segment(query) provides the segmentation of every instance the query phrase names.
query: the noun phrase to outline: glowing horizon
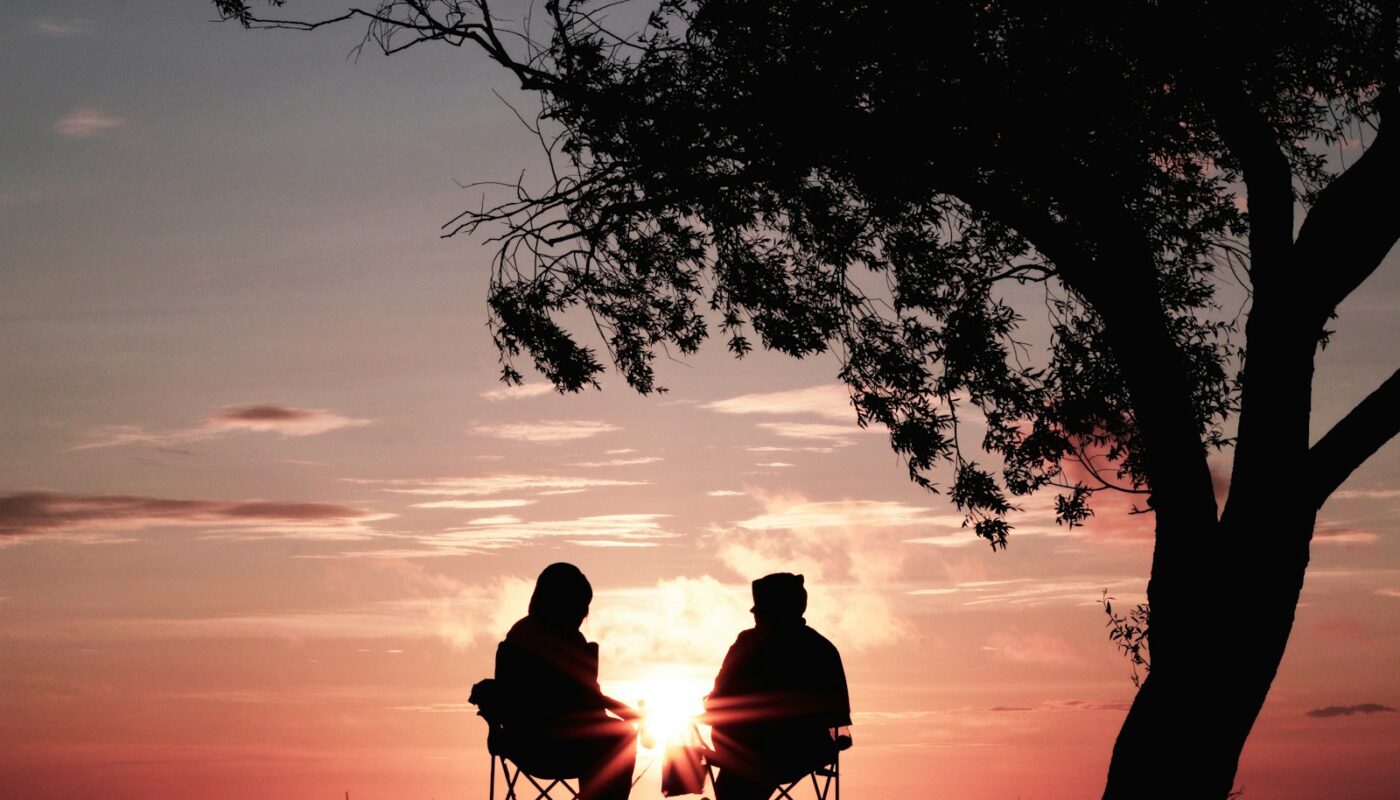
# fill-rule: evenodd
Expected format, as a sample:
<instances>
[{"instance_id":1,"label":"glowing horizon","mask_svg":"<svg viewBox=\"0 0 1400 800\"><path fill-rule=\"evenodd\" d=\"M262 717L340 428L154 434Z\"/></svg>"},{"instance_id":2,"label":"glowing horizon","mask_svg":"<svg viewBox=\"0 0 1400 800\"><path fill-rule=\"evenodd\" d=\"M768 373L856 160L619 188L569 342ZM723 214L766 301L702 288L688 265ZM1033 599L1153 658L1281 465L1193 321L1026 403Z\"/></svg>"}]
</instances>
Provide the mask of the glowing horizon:
<instances>
[{"instance_id":1,"label":"glowing horizon","mask_svg":"<svg viewBox=\"0 0 1400 800\"><path fill-rule=\"evenodd\" d=\"M484 322L490 250L477 240L439 239L439 224L481 198L458 184L537 174L538 146L494 94L531 108L491 63L453 47L346 61L359 35L258 35L211 23L208 4L16 1L0 10L13 79L3 85L8 135L0 138L0 398L0 794L39 800L257 799L482 797L486 786L485 726L466 702L472 683L493 673L496 642L525 613L535 576L552 561L577 563L596 590L583 635L599 644L602 688L627 703L645 699L659 729L683 729L738 632L751 626L749 581L771 571L803 572L810 595L807 621L840 648L852 693L855 746L842 759L844 796L1076 799L1100 793L1114 739L1134 692L1128 664L1107 640L1102 591L1126 607L1144 599L1151 558L1151 516L1130 513L1133 497L1103 495L1087 527L1057 527L1050 495L1026 497L1007 551L996 553L966 530L946 497L915 488L882 431L859 428L830 355L796 361L760 351L736 362L718 341L684 362L657 360L665 395L639 397L610 374L601 390L563 396L531 374L523 388L503 387ZM1367 800L1400 791L1400 530L1400 444L1391 441L1323 507L1290 648L1244 754L1238 781L1249 798ZM1316 374L1315 432L1325 430L1400 363L1400 263L1390 263L1343 307ZM1027 338L1045 336L1043 298L1029 288L1007 299L1027 314ZM1246 628L1250 598L1206 586ZM656 797L657 764L632 796ZM1229 452L1212 463L1227 492Z\"/></svg>"}]
</instances>

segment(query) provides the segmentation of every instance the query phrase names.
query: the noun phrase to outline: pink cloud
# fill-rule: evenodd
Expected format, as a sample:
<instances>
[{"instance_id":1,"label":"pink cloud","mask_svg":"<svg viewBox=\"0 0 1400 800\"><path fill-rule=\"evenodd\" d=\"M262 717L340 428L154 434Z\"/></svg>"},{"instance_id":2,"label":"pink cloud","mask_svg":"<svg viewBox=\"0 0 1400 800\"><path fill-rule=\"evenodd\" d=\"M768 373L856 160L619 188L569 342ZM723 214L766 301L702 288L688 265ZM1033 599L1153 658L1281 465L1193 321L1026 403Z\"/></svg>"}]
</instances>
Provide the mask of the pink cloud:
<instances>
[{"instance_id":1,"label":"pink cloud","mask_svg":"<svg viewBox=\"0 0 1400 800\"><path fill-rule=\"evenodd\" d=\"M530 443L554 443L579 440L622 429L607 422L584 420L543 420L539 422L487 424L480 424L473 427L473 432L481 435Z\"/></svg>"},{"instance_id":2,"label":"pink cloud","mask_svg":"<svg viewBox=\"0 0 1400 800\"><path fill-rule=\"evenodd\" d=\"M662 514L612 514L587 516L570 519L530 521L507 515L477 518L469 521L466 526L419 538L420 543L437 550L464 553L511 549L540 543L564 541L573 544L602 541L621 542L653 542L678 538L678 534L665 529L661 522L669 516Z\"/></svg>"},{"instance_id":3,"label":"pink cloud","mask_svg":"<svg viewBox=\"0 0 1400 800\"><path fill-rule=\"evenodd\" d=\"M615 458L598 461L578 462L573 462L569 465L587 468L630 466L650 464L662 461L663 459L659 457L637 457L635 458Z\"/></svg>"},{"instance_id":4,"label":"pink cloud","mask_svg":"<svg viewBox=\"0 0 1400 800\"><path fill-rule=\"evenodd\" d=\"M275 433L284 437L301 437L317 435L340 429L368 425L370 420L343 416L324 409L308 409L276 404L254 404L221 408L197 426L166 432L152 432L133 425L109 426L94 432L92 441L69 448L73 450L96 449L128 445L141 445L169 449L179 444L209 440L240 432Z\"/></svg>"},{"instance_id":5,"label":"pink cloud","mask_svg":"<svg viewBox=\"0 0 1400 800\"><path fill-rule=\"evenodd\" d=\"M368 425L370 420L345 417L323 409L305 409L273 404L252 405L225 407L205 421L203 428L215 431L234 431L275 432L285 436L311 436L342 428Z\"/></svg>"},{"instance_id":6,"label":"pink cloud","mask_svg":"<svg viewBox=\"0 0 1400 800\"><path fill-rule=\"evenodd\" d=\"M747 394L703 404L701 408L727 414L810 414L836 420L853 421L856 415L850 399L849 391L843 386L832 384L776 392Z\"/></svg>"},{"instance_id":7,"label":"pink cloud","mask_svg":"<svg viewBox=\"0 0 1400 800\"><path fill-rule=\"evenodd\" d=\"M412 504L414 508L435 509L478 510L512 508L516 508L534 504L536 500L516 499L499 499L495 500L478 500L474 501L454 500L436 501Z\"/></svg>"},{"instance_id":8,"label":"pink cloud","mask_svg":"<svg viewBox=\"0 0 1400 800\"><path fill-rule=\"evenodd\" d=\"M454 477L413 480L396 479L383 481L352 479L356 483L385 485L387 491L406 494L437 496L488 496L506 493L534 491L540 495L574 493L596 488L646 485L648 481L632 481L611 479L548 475L512 474L501 473L467 477Z\"/></svg>"},{"instance_id":9,"label":"pink cloud","mask_svg":"<svg viewBox=\"0 0 1400 800\"><path fill-rule=\"evenodd\" d=\"M104 134L123 126L126 122L125 118L108 114L91 107L80 107L72 110L54 124L53 129L58 135L71 140L82 140Z\"/></svg>"},{"instance_id":10,"label":"pink cloud","mask_svg":"<svg viewBox=\"0 0 1400 800\"><path fill-rule=\"evenodd\" d=\"M357 532L366 521L384 517L368 511L335 504L252 500L239 501L180 500L131 495L81 495L34 491L0 495L0 542L30 537L53 536L89 537L159 526L184 525L268 529L334 528L346 533Z\"/></svg>"},{"instance_id":11,"label":"pink cloud","mask_svg":"<svg viewBox=\"0 0 1400 800\"><path fill-rule=\"evenodd\" d=\"M780 437L825 441L837 446L845 446L850 444L850 437L866 433L882 433L882 430L871 428L862 429L854 424L842 425L824 423L774 422L772 423L761 423L757 426Z\"/></svg>"},{"instance_id":12,"label":"pink cloud","mask_svg":"<svg viewBox=\"0 0 1400 800\"><path fill-rule=\"evenodd\" d=\"M1313 538L1314 544L1325 545L1355 545L1374 544L1381 540L1379 536L1373 532L1363 530L1344 528L1324 528L1316 531Z\"/></svg>"},{"instance_id":13,"label":"pink cloud","mask_svg":"<svg viewBox=\"0 0 1400 800\"><path fill-rule=\"evenodd\" d=\"M492 401L523 399L542 396L557 392L551 384L543 383L534 383L518 386L508 386L479 393L482 398Z\"/></svg>"},{"instance_id":14,"label":"pink cloud","mask_svg":"<svg viewBox=\"0 0 1400 800\"><path fill-rule=\"evenodd\" d=\"M1330 718L1360 714L1395 713L1397 709L1377 703L1364 703L1350 706L1332 706L1305 711L1306 716L1316 718Z\"/></svg>"}]
</instances>

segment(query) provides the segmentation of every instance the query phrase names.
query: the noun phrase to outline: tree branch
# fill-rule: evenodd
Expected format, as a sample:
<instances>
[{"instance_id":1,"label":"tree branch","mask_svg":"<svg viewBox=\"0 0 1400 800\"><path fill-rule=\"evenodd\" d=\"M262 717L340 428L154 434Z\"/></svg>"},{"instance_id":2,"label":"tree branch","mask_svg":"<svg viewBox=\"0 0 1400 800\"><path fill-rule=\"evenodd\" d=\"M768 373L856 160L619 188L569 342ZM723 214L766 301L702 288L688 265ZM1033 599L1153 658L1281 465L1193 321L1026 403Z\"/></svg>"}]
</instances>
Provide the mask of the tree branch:
<instances>
[{"instance_id":1,"label":"tree branch","mask_svg":"<svg viewBox=\"0 0 1400 800\"><path fill-rule=\"evenodd\" d=\"M1353 409L1310 449L1308 457L1308 474L1316 508L1321 507L1327 499L1346 479L1349 475L1387 442L1400 433L1400 415L1395 412L1400 406L1400 370L1398 370Z\"/></svg>"},{"instance_id":2,"label":"tree branch","mask_svg":"<svg viewBox=\"0 0 1400 800\"><path fill-rule=\"evenodd\" d=\"M1311 298L1311 311L1319 324L1375 270L1400 237L1400 213L1395 212L1400 198L1400 145L1383 117L1379 134L1363 155L1321 192L1300 229L1295 246L1295 275L1311 275L1306 285L1298 288ZM1400 86L1393 82L1382 89L1381 108L1389 116L1400 116Z\"/></svg>"},{"instance_id":3,"label":"tree branch","mask_svg":"<svg viewBox=\"0 0 1400 800\"><path fill-rule=\"evenodd\" d=\"M1277 133L1244 90L1237 88L1206 90L1207 107L1218 123L1224 144L1240 161L1246 190L1249 218L1250 282L1257 287L1261 277L1267 285L1268 276L1285 274L1287 257L1293 244L1293 220L1294 202L1291 167L1279 141Z\"/></svg>"}]
</instances>

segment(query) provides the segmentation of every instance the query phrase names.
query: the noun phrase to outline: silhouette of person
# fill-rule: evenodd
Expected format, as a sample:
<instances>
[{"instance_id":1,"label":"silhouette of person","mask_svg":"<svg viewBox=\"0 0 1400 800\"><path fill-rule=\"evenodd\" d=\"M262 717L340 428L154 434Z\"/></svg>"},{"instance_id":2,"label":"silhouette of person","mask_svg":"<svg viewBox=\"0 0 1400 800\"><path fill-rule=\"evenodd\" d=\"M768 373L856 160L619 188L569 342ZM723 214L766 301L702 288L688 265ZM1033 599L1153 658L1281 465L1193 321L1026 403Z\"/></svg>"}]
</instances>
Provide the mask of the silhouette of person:
<instances>
[{"instance_id":1,"label":"silhouette of person","mask_svg":"<svg viewBox=\"0 0 1400 800\"><path fill-rule=\"evenodd\" d=\"M548 778L579 777L582 800L626 800L636 759L636 730L624 720L607 715L608 710L625 719L636 719L636 713L626 705L603 694L598 685L598 645L587 641L579 629L587 615L592 597L591 585L581 571L571 563L553 563L543 570L537 580L527 615L514 625L497 648L495 677L507 702L505 753L530 774Z\"/></svg>"},{"instance_id":2,"label":"silhouette of person","mask_svg":"<svg viewBox=\"0 0 1400 800\"><path fill-rule=\"evenodd\" d=\"M838 748L830 730L851 724L849 696L842 662L834 644L805 624L807 595L801 574L777 573L752 581L754 628L741 632L727 654L706 702L706 718L710 722L715 749L714 761L721 770L715 786L717 800L766 800L777 787L830 762Z\"/></svg>"}]
</instances>

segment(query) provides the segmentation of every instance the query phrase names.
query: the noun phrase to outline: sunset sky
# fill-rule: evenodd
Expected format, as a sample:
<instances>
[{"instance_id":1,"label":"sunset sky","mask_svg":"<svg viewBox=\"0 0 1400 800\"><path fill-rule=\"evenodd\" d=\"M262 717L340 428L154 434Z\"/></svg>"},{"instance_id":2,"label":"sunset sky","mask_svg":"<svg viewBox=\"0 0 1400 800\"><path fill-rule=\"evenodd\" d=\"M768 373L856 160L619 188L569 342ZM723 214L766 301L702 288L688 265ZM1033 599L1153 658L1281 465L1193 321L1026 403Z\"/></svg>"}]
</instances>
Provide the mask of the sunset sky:
<instances>
[{"instance_id":1,"label":"sunset sky","mask_svg":"<svg viewBox=\"0 0 1400 800\"><path fill-rule=\"evenodd\" d=\"M665 394L641 397L613 378L601 390L561 397L532 374L523 389L504 388L484 321L490 248L478 238L439 239L439 226L483 196L462 184L540 174L542 154L506 104L531 107L502 72L469 50L427 46L389 57L349 54L363 30L351 25L311 35L217 24L209 2L5 2L0 10L0 571L0 798L291 800L473 798L486 796L485 725L465 702L472 682L490 675L495 642L524 611L535 574L555 560L578 564L596 588L585 635L600 643L603 686L630 702L657 676L703 692L736 632L750 625L748 581L771 571L803 572L812 598L807 620L841 649L852 690L855 747L842 762L845 796L1053 800L1097 796L1132 689L1129 664L1106 639L1103 591L1125 608L1144 599L1153 523L1124 497L1104 497L1086 529L1056 528L1050 495L1027 499L1006 552L992 553L945 499L914 487L882 430L859 430L832 356L799 361L761 352L736 362L717 341L695 358L659 362ZM1389 798L1400 792L1400 448L1392 441L1324 507L1293 639L1238 773L1246 798ZM1316 436L1400 365L1400 254L1344 305L1317 372ZM1249 649L1250 599L1224 586L1201 586L1240 627L1239 650ZM1038 294L1019 296L1030 332L1046 326ZM632 796L658 797L654 765ZM1200 725L1211 725L1210 698L1201 698Z\"/></svg>"}]
</instances>

